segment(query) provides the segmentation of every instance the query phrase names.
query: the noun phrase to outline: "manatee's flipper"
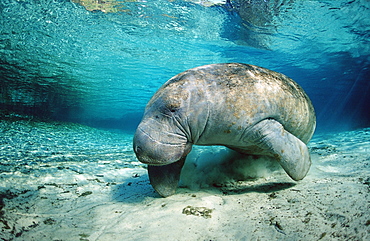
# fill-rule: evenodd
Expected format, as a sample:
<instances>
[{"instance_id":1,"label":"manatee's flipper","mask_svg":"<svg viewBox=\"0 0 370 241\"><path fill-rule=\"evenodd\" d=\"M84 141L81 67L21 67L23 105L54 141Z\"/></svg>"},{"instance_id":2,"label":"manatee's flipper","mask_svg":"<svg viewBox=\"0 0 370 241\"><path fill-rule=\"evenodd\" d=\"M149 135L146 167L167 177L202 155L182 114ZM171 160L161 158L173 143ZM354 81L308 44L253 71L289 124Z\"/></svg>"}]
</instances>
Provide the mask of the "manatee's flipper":
<instances>
[{"instance_id":1,"label":"manatee's flipper","mask_svg":"<svg viewBox=\"0 0 370 241\"><path fill-rule=\"evenodd\" d=\"M271 155L275 157L286 172L292 179L297 181L303 179L310 169L311 163L309 152L306 144L284 129L284 127L277 121L273 119L266 119L253 126L247 134L245 141L251 142L260 148L267 151Z\"/></svg>"},{"instance_id":2,"label":"manatee's flipper","mask_svg":"<svg viewBox=\"0 0 370 241\"><path fill-rule=\"evenodd\" d=\"M150 182L154 189L163 197L167 197L174 194L176 191L180 177L181 170L185 162L186 157L182 157L179 161L168 165L160 166L154 166L148 165L148 173Z\"/></svg>"}]
</instances>

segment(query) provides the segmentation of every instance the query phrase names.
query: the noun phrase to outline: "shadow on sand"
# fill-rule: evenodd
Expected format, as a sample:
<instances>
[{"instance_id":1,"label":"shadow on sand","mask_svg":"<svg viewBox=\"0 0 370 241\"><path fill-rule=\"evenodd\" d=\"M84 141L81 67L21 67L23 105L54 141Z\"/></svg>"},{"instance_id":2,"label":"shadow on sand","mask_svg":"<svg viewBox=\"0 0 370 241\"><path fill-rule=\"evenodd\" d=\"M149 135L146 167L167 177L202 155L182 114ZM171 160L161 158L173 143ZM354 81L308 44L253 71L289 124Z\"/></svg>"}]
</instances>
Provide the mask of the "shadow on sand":
<instances>
[{"instance_id":1,"label":"shadow on sand","mask_svg":"<svg viewBox=\"0 0 370 241\"><path fill-rule=\"evenodd\" d=\"M258 193L271 193L276 192L294 187L297 183L289 182L269 182L271 183L266 183L254 185L241 185L243 186L231 185L223 186L219 187L220 191L225 195L242 194L257 192Z\"/></svg>"},{"instance_id":2,"label":"shadow on sand","mask_svg":"<svg viewBox=\"0 0 370 241\"><path fill-rule=\"evenodd\" d=\"M252 185L248 185L248 181L246 181L241 183L239 182L223 184L215 184L211 187L205 188L201 188L197 190L192 190L188 188L184 187L179 187L175 195L186 194L195 194L203 191L216 194L214 195L234 195L251 193L255 192L260 193L272 193L291 188L297 185L296 183L290 182L272 182ZM148 198L163 198L157 193L156 193L150 184L147 175L144 175L140 177L127 179L124 183L116 185L112 189L112 196L115 201L127 203L139 203L143 202Z\"/></svg>"}]
</instances>

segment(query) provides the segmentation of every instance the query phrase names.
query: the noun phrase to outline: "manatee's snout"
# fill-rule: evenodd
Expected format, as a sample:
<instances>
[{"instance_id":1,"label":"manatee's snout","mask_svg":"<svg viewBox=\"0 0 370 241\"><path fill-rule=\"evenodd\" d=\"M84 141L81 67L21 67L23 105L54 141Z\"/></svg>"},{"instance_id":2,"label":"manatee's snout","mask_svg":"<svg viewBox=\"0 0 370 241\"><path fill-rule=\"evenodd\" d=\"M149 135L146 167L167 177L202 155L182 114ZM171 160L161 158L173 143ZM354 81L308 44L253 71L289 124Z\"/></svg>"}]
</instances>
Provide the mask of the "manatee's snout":
<instances>
[{"instance_id":1,"label":"manatee's snout","mask_svg":"<svg viewBox=\"0 0 370 241\"><path fill-rule=\"evenodd\" d=\"M179 160L190 152L191 148L191 144L187 142L186 137L181 136L177 134L163 133L158 132L151 129L149 130L143 128L139 126L134 136L133 145L134 151L139 161L146 164L151 165L167 165L175 162Z\"/></svg>"}]
</instances>

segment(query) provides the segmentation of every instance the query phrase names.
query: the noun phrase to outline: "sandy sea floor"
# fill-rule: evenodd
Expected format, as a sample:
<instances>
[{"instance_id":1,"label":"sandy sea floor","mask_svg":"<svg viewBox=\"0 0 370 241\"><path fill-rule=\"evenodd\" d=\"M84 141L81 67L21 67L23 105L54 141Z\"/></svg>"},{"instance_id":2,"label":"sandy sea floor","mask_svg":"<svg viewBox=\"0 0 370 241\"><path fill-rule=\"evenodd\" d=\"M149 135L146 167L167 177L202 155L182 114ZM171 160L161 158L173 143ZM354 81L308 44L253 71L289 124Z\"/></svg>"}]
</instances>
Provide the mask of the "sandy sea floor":
<instances>
[{"instance_id":1,"label":"sandy sea floor","mask_svg":"<svg viewBox=\"0 0 370 241\"><path fill-rule=\"evenodd\" d=\"M132 135L106 131L69 123L52 123L20 120L11 122L0 120L0 240L159 240L351 240L370 240L370 128L338 133L315 135L309 145L313 164L307 177L299 182L292 181L275 163L268 160L242 157L223 148L195 148L190 155L183 170L180 186L175 195L167 198L162 198L154 192L149 183L145 165L138 162L132 150Z\"/></svg>"}]
</instances>

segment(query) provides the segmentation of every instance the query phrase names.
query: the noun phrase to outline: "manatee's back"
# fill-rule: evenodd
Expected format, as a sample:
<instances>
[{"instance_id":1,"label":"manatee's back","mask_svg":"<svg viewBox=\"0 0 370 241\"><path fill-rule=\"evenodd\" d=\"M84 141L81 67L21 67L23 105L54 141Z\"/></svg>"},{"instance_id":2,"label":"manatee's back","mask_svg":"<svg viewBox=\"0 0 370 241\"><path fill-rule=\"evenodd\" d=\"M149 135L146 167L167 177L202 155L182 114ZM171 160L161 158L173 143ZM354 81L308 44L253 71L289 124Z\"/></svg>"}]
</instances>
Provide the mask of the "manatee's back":
<instances>
[{"instance_id":1,"label":"manatee's back","mask_svg":"<svg viewBox=\"0 0 370 241\"><path fill-rule=\"evenodd\" d=\"M316 123L316 119L314 109L310 100L301 87L291 79L284 75L264 68L245 64L233 63L226 64L215 64L198 67L184 72L166 83L185 81L194 86L198 85L197 89L206 90L211 111L204 135L211 135L217 132L224 133L224 137L228 142L226 134L230 134L230 140L235 139L235 135L239 135L247 128L265 119L271 118L280 122L284 127L288 131L306 143L309 141L313 134ZM207 144L223 144L221 143L204 143Z\"/></svg>"}]
</instances>

